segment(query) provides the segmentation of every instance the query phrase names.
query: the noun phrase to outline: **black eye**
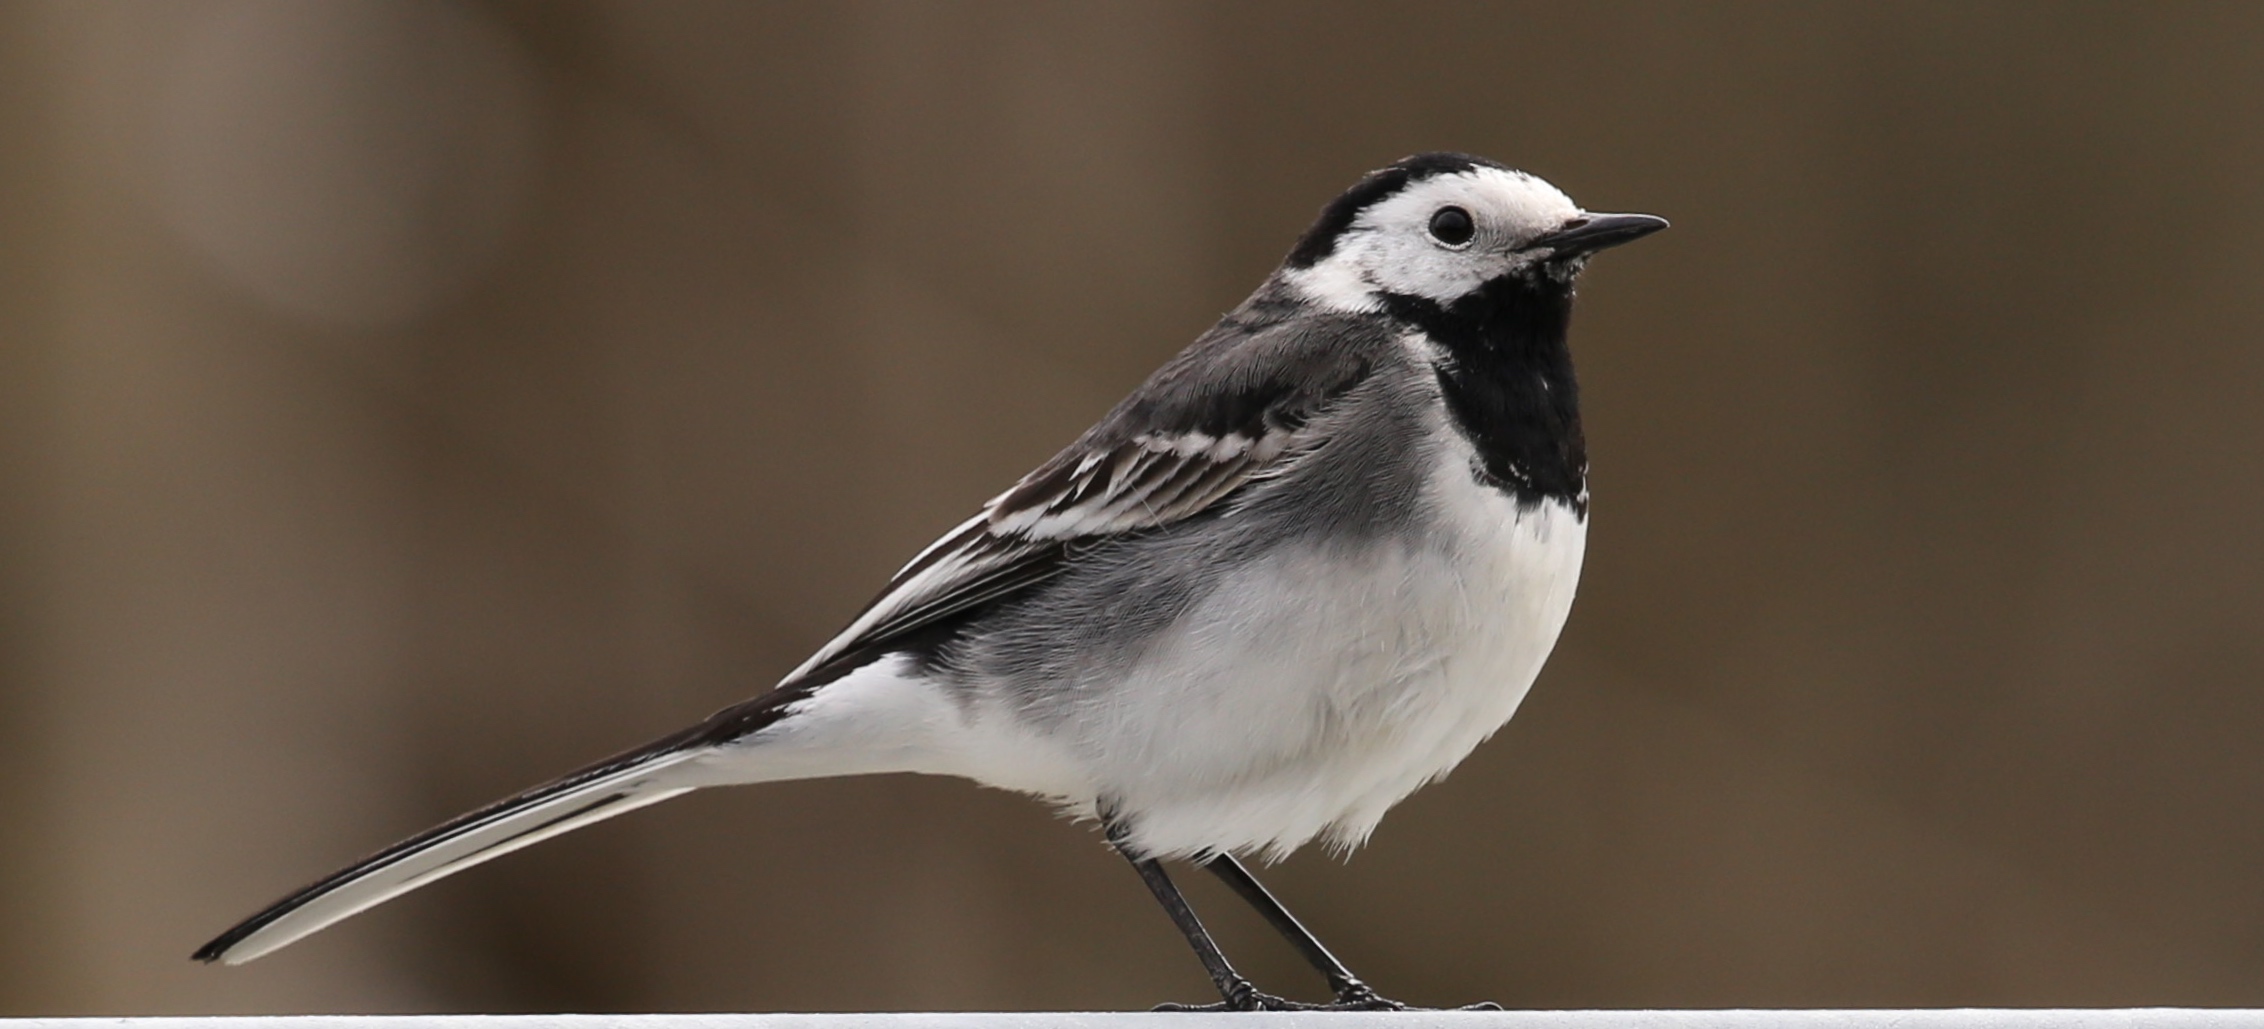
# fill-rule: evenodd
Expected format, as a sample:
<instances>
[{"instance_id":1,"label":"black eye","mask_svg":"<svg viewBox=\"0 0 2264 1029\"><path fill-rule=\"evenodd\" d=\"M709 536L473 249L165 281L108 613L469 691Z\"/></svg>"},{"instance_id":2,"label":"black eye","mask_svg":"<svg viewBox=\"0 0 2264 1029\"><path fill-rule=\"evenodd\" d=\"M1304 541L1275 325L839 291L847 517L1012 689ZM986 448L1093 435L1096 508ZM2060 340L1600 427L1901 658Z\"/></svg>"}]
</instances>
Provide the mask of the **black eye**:
<instances>
[{"instance_id":1,"label":"black eye","mask_svg":"<svg viewBox=\"0 0 2264 1029\"><path fill-rule=\"evenodd\" d=\"M1429 232L1435 239L1449 246L1459 246L1467 243L1474 237L1475 229L1469 213L1460 207L1447 206L1434 213L1429 222Z\"/></svg>"}]
</instances>

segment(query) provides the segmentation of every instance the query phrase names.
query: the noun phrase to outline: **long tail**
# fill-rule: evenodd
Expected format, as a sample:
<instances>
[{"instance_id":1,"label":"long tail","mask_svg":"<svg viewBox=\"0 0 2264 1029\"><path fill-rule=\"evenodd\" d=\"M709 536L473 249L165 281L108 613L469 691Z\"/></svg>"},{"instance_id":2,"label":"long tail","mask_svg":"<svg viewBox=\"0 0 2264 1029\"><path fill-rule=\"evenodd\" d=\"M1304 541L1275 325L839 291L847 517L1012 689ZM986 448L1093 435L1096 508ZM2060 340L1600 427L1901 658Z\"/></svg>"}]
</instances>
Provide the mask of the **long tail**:
<instances>
[{"instance_id":1,"label":"long tail","mask_svg":"<svg viewBox=\"0 0 2264 1029\"><path fill-rule=\"evenodd\" d=\"M881 772L937 770L924 756L939 727L957 724L958 703L949 693L922 681L903 658L852 654L824 672L802 676L752 700L717 713L698 725L478 810L387 848L294 893L223 933L193 953L196 960L234 965L255 959L392 898L491 859L575 829L706 786Z\"/></svg>"},{"instance_id":2,"label":"long tail","mask_svg":"<svg viewBox=\"0 0 2264 1029\"><path fill-rule=\"evenodd\" d=\"M737 740L778 721L807 691L788 687L719 713L701 724L464 815L387 848L295 892L219 935L193 953L196 960L234 965L253 960L390 899L502 855L582 827L681 795L713 781L695 782L688 764L714 752L715 746Z\"/></svg>"},{"instance_id":3,"label":"long tail","mask_svg":"<svg viewBox=\"0 0 2264 1029\"><path fill-rule=\"evenodd\" d=\"M369 908L467 868L580 827L688 792L692 787L667 785L666 770L697 755L678 750L626 755L469 813L398 843L295 892L219 935L194 953L195 960L236 965L258 958Z\"/></svg>"}]
</instances>

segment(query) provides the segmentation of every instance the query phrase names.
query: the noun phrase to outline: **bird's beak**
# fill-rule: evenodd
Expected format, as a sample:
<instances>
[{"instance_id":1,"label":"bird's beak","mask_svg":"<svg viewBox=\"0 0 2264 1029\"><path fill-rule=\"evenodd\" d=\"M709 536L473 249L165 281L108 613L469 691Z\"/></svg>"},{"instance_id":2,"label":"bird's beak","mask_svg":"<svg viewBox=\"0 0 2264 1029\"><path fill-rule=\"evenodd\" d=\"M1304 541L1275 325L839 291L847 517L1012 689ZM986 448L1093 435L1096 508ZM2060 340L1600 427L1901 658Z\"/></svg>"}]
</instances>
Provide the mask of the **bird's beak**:
<instances>
[{"instance_id":1,"label":"bird's beak","mask_svg":"<svg viewBox=\"0 0 2264 1029\"><path fill-rule=\"evenodd\" d=\"M1542 235L1519 249L1528 250L1546 248L1553 250L1558 257L1580 256L1624 244L1668 227L1669 223L1663 218L1646 214L1588 214L1572 220L1558 230Z\"/></svg>"}]
</instances>

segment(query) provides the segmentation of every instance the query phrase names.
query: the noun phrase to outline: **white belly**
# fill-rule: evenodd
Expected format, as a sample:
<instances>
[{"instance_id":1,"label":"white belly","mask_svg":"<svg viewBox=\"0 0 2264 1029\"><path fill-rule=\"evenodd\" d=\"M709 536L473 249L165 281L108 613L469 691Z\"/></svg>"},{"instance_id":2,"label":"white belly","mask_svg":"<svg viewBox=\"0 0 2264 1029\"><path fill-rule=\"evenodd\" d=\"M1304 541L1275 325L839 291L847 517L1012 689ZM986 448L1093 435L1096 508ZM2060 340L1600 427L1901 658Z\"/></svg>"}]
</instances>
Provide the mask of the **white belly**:
<instances>
[{"instance_id":1,"label":"white belly","mask_svg":"<svg viewBox=\"0 0 2264 1029\"><path fill-rule=\"evenodd\" d=\"M1586 523L1567 506L1552 503L1522 511L1508 498L1470 482L1466 464L1454 460L1434 483L1442 517L1430 537L1408 545L1374 544L1350 555L1291 549L1249 566L1189 619L1190 632L1176 637L1076 727L1077 746L1096 791L1116 799L1143 850L1178 857L1212 849L1280 855L1320 835L1341 848L1361 842L1395 802L1454 767L1514 713L1550 652L1569 612L1584 551Z\"/></svg>"},{"instance_id":2,"label":"white belly","mask_svg":"<svg viewBox=\"0 0 2264 1029\"><path fill-rule=\"evenodd\" d=\"M711 782L737 782L888 771L946 773L1055 799L1071 811L1090 815L1101 797L1113 802L1144 852L1174 858L1213 850L1279 856L1319 836L1347 849L1363 840L1393 804L1451 769L1512 716L1553 647L1570 609L1584 551L1586 522L1562 503L1521 510L1509 498L1472 482L1466 453L1442 455L1428 490L1428 528L1396 542L1369 541L1329 554L1307 545L1286 545L1234 572L1121 680L1090 683L1055 698L1042 721L1029 718L1011 690L978 688L972 697L944 689L895 657L848 676L798 705L796 717L707 759Z\"/></svg>"}]
</instances>

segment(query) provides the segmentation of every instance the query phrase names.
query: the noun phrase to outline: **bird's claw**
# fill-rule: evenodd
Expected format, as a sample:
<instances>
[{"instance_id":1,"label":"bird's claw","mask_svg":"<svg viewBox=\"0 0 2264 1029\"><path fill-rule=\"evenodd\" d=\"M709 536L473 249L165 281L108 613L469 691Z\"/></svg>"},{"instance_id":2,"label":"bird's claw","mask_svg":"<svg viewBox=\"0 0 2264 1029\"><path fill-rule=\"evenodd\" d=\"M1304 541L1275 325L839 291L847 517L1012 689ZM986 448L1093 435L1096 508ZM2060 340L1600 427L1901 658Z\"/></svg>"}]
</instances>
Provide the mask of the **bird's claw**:
<instances>
[{"instance_id":1,"label":"bird's claw","mask_svg":"<svg viewBox=\"0 0 2264 1029\"><path fill-rule=\"evenodd\" d=\"M1222 1001L1209 1004L1186 1004L1167 1002L1156 1006L1153 1010L1159 1012L1299 1011L1427 1011L1440 1009L1416 1008L1380 995L1371 987L1357 980L1338 983L1335 990L1335 999L1327 1004L1296 1001L1259 991L1248 980L1237 978L1222 990ZM1470 1011L1503 1010L1501 1005L1491 1002L1482 1002L1455 1009Z\"/></svg>"},{"instance_id":2,"label":"bird's claw","mask_svg":"<svg viewBox=\"0 0 2264 1029\"><path fill-rule=\"evenodd\" d=\"M1197 1005L1170 1003L1159 1004L1153 1010L1160 1012L1286 1011L1319 1010L1327 1006L1294 1001L1257 990L1250 982L1238 978L1222 990L1223 1000L1211 1004Z\"/></svg>"},{"instance_id":3,"label":"bird's claw","mask_svg":"<svg viewBox=\"0 0 2264 1029\"><path fill-rule=\"evenodd\" d=\"M1362 986L1355 990L1340 991L1334 1003L1322 1005L1307 1005L1308 1009L1332 1011L1408 1011L1415 1012L1449 1010L1470 1011L1504 1011L1503 1005L1493 1002L1483 1002L1446 1009L1417 1007L1379 995L1369 988Z\"/></svg>"},{"instance_id":4,"label":"bird's claw","mask_svg":"<svg viewBox=\"0 0 2264 1029\"><path fill-rule=\"evenodd\" d=\"M1338 986L1334 1003L1325 1006L1328 1010L1351 1011L1399 1011L1408 1009L1408 1005L1382 996L1363 982L1355 980Z\"/></svg>"},{"instance_id":5,"label":"bird's claw","mask_svg":"<svg viewBox=\"0 0 2264 1029\"><path fill-rule=\"evenodd\" d=\"M1235 999L1203 1004L1162 1003L1152 1009L1158 1012L1294 1011L1426 1011L1449 1010L1472 1011L1501 1011L1503 1006L1494 1002L1482 1002L1449 1009L1413 1007L1368 991L1340 995L1337 1000L1327 1003L1312 1003L1296 1001L1253 990L1236 994Z\"/></svg>"},{"instance_id":6,"label":"bird's claw","mask_svg":"<svg viewBox=\"0 0 2264 1029\"><path fill-rule=\"evenodd\" d=\"M1187 1004L1168 1002L1156 1005L1153 1010L1157 1012L1212 1012L1309 1010L1312 1006L1253 990L1237 991L1231 998L1208 1004Z\"/></svg>"}]
</instances>

